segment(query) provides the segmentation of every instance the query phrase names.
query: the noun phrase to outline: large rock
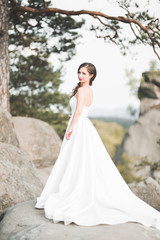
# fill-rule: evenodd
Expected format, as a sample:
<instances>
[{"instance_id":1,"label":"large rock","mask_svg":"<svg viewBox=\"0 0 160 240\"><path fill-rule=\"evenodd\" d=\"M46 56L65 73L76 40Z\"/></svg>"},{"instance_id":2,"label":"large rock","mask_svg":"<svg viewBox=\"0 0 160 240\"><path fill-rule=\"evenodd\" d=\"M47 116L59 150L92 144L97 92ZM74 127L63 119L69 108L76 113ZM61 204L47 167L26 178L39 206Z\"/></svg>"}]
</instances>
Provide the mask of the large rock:
<instances>
[{"instance_id":1,"label":"large rock","mask_svg":"<svg viewBox=\"0 0 160 240\"><path fill-rule=\"evenodd\" d=\"M138 183L135 183L129 184L129 186L134 193L135 194L140 198L159 211L160 211L160 200L159 202L160 196L160 186L157 182L157 181L150 177L149 177Z\"/></svg>"},{"instance_id":2,"label":"large rock","mask_svg":"<svg viewBox=\"0 0 160 240\"><path fill-rule=\"evenodd\" d=\"M147 82L143 82L139 88L139 98L141 99L145 97L146 98L156 99L160 98L160 92L159 87L154 84L150 82L149 83Z\"/></svg>"},{"instance_id":3,"label":"large rock","mask_svg":"<svg viewBox=\"0 0 160 240\"><path fill-rule=\"evenodd\" d=\"M16 133L17 136L19 141L20 147L23 150L30 156L36 167L41 168L51 166L54 164L58 156L61 144L61 140L52 127L47 123L37 119L24 117L13 117L13 120Z\"/></svg>"},{"instance_id":4,"label":"large rock","mask_svg":"<svg viewBox=\"0 0 160 240\"><path fill-rule=\"evenodd\" d=\"M156 109L158 104L160 110L160 71L151 71L149 72L145 72L142 74L142 78L143 80L138 90L138 95L141 101L140 106L140 115L142 115L148 111L152 108L156 107Z\"/></svg>"},{"instance_id":5,"label":"large rock","mask_svg":"<svg viewBox=\"0 0 160 240\"><path fill-rule=\"evenodd\" d=\"M140 111L141 115L145 114L147 112L151 109L153 108L158 109L160 110L160 99L155 99L143 98L141 101L140 107Z\"/></svg>"},{"instance_id":6,"label":"large rock","mask_svg":"<svg viewBox=\"0 0 160 240\"><path fill-rule=\"evenodd\" d=\"M44 187L46 183L51 172L53 168L53 166L48 166L50 167L38 168L37 167L38 175Z\"/></svg>"},{"instance_id":7,"label":"large rock","mask_svg":"<svg viewBox=\"0 0 160 240\"><path fill-rule=\"evenodd\" d=\"M19 145L18 140L16 136L15 131L13 126L12 117L9 112L5 111L4 109L0 107L0 142L2 142L12 144L16 146L18 146Z\"/></svg>"},{"instance_id":8,"label":"large rock","mask_svg":"<svg viewBox=\"0 0 160 240\"><path fill-rule=\"evenodd\" d=\"M123 161L123 155L124 153L128 156L132 163L134 165L133 171L135 176L138 177L142 177L142 179L148 176L152 176L151 172L151 168L149 164L153 164L159 161L160 159L160 147L157 143L160 137L160 111L156 109L152 109L145 114L141 116L140 117L135 124L131 126L122 143L119 147L114 158L116 163L121 160L122 163ZM148 163L148 166L145 166L141 163L144 162ZM143 166L135 167L135 166L136 165L141 165Z\"/></svg>"},{"instance_id":9,"label":"large rock","mask_svg":"<svg viewBox=\"0 0 160 240\"><path fill-rule=\"evenodd\" d=\"M148 72L144 72L142 75L144 79L145 82L152 83L159 87L160 87L160 71L146 71Z\"/></svg>"},{"instance_id":10,"label":"large rock","mask_svg":"<svg viewBox=\"0 0 160 240\"><path fill-rule=\"evenodd\" d=\"M160 136L160 71L151 71L149 72L144 72L142 75L142 80L141 84L139 88L138 95L141 101L140 106L140 116L136 123L130 127L128 132L125 136L121 144L118 148L116 153L114 159L116 163L121 162L122 164L125 160L126 155L130 161L130 164L133 169L131 174L136 176L134 177L140 177L143 179L150 176L153 177L160 183L160 168L158 162L160 162L160 147L157 143L159 142Z\"/></svg>"},{"instance_id":11,"label":"large rock","mask_svg":"<svg viewBox=\"0 0 160 240\"><path fill-rule=\"evenodd\" d=\"M6 208L7 208L17 203L32 199L35 199L41 192L42 188L42 184L40 180L37 176L37 172L35 167L34 165L27 154L15 146L14 146L10 144L0 143L0 212Z\"/></svg>"},{"instance_id":12,"label":"large rock","mask_svg":"<svg viewBox=\"0 0 160 240\"><path fill-rule=\"evenodd\" d=\"M128 132L128 137L125 142L124 146L124 150L129 157L134 157L141 158L147 156L149 161L152 162L156 162L160 160L160 148L157 142L160 137L160 111L155 109L150 109L152 110L148 111L145 115L141 116L133 126L131 126Z\"/></svg>"},{"instance_id":13,"label":"large rock","mask_svg":"<svg viewBox=\"0 0 160 240\"><path fill-rule=\"evenodd\" d=\"M44 211L39 209L34 209L35 201L29 201L17 205L7 210L1 217L0 228L1 240L46 240L44 239L51 240L92 240L129 240L160 240L160 231L156 229L152 228L148 228L136 223L129 223L114 225L99 225L90 227L84 226L79 226L75 224L71 224L66 226L62 223L55 224L44 217Z\"/></svg>"}]
</instances>

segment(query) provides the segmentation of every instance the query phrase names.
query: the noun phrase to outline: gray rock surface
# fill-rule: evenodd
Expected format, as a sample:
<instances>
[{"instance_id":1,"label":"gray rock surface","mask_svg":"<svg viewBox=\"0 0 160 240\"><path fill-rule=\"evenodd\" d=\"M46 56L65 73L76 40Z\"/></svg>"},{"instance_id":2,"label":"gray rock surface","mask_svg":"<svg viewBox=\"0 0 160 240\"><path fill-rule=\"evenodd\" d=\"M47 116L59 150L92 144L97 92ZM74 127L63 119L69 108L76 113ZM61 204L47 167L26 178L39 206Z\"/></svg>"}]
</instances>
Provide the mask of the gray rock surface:
<instances>
[{"instance_id":1,"label":"gray rock surface","mask_svg":"<svg viewBox=\"0 0 160 240\"><path fill-rule=\"evenodd\" d=\"M61 222L61 223L54 224L52 221L45 218L43 210L38 209L34 209L35 201L28 201L23 203L15 205L15 206L6 210L1 217L0 228L0 232L1 240L50 240L113 240L160 240L160 231L156 229L152 228L148 228L136 223L129 223L114 225L100 225L89 227L84 226L79 226L75 224L65 225Z\"/></svg>"},{"instance_id":2,"label":"gray rock surface","mask_svg":"<svg viewBox=\"0 0 160 240\"><path fill-rule=\"evenodd\" d=\"M57 134L51 126L47 123L37 119L24 117L13 117L13 120L16 133L17 136L19 141L20 147L23 150L30 156L36 167L40 168L52 166L55 162L58 156L61 144L61 140Z\"/></svg>"},{"instance_id":3,"label":"gray rock surface","mask_svg":"<svg viewBox=\"0 0 160 240\"><path fill-rule=\"evenodd\" d=\"M159 99L155 99L143 98L141 101L140 107L140 111L141 115L142 115L150 110L150 109L159 107L159 111L160 109L160 97Z\"/></svg>"},{"instance_id":4,"label":"gray rock surface","mask_svg":"<svg viewBox=\"0 0 160 240\"><path fill-rule=\"evenodd\" d=\"M160 161L160 147L157 143L157 142L160 137L160 111L154 108L152 109L151 109L146 113L144 115L140 116L136 123L129 128L128 132L125 137L118 149L114 158L116 163L123 158L123 154L125 153L129 158L134 166L133 173L136 177L142 177L143 180L146 176L151 176L150 170L150 166L135 167L135 165L141 164L144 160L149 162L150 163L155 163L159 161Z\"/></svg>"},{"instance_id":5,"label":"gray rock surface","mask_svg":"<svg viewBox=\"0 0 160 240\"><path fill-rule=\"evenodd\" d=\"M130 162L130 165L133 170L132 175L139 178L144 179L149 176L154 177L160 184L160 167L158 166L159 169L156 169L156 165L159 165L160 161L160 145L157 144L160 138L160 71L151 71L149 72L144 72L142 75L142 79L141 84L139 88L138 95L141 102L140 105L140 116L136 123L130 127L121 144L118 148L114 157L115 163L121 162L121 165L125 160L125 155Z\"/></svg>"},{"instance_id":6,"label":"gray rock surface","mask_svg":"<svg viewBox=\"0 0 160 240\"><path fill-rule=\"evenodd\" d=\"M144 98L145 97L153 99L157 99L160 98L160 94L159 87L154 84L155 83L149 82L143 82L140 87L139 90L139 94L140 98Z\"/></svg>"},{"instance_id":7,"label":"gray rock surface","mask_svg":"<svg viewBox=\"0 0 160 240\"><path fill-rule=\"evenodd\" d=\"M160 71L151 71L149 72L144 72L142 75L143 81L142 81L138 91L138 95L141 101L140 106L140 115L142 115L151 109L157 107L159 104L159 111L160 109Z\"/></svg>"},{"instance_id":8,"label":"gray rock surface","mask_svg":"<svg viewBox=\"0 0 160 240\"><path fill-rule=\"evenodd\" d=\"M136 195L143 200L153 207L160 211L160 200L159 202L160 196L160 186L157 182L157 181L150 177L149 177L138 183L133 183L129 184L129 186L134 193Z\"/></svg>"},{"instance_id":9,"label":"gray rock surface","mask_svg":"<svg viewBox=\"0 0 160 240\"><path fill-rule=\"evenodd\" d=\"M5 111L4 109L0 107L0 142L2 142L12 144L16 146L18 146L19 145L18 140L16 136L16 134L13 126L12 117L9 112Z\"/></svg>"},{"instance_id":10,"label":"gray rock surface","mask_svg":"<svg viewBox=\"0 0 160 240\"><path fill-rule=\"evenodd\" d=\"M53 166L48 166L50 167L38 168L37 169L38 175L43 185L44 187L50 174L53 168Z\"/></svg>"},{"instance_id":11,"label":"gray rock surface","mask_svg":"<svg viewBox=\"0 0 160 240\"><path fill-rule=\"evenodd\" d=\"M158 183L160 186L160 167L159 165L158 169L157 169L153 172L153 176L154 178Z\"/></svg>"},{"instance_id":12,"label":"gray rock surface","mask_svg":"<svg viewBox=\"0 0 160 240\"><path fill-rule=\"evenodd\" d=\"M154 162L159 161L160 159L160 148L157 143L157 142L160 137L160 111L156 109L152 109L138 119L136 123L132 126L130 128L128 132L128 138L127 138L124 146L124 150L129 157L135 157L139 158L147 156L149 161Z\"/></svg>"},{"instance_id":13,"label":"gray rock surface","mask_svg":"<svg viewBox=\"0 0 160 240\"><path fill-rule=\"evenodd\" d=\"M35 167L34 165L27 154L15 146L10 144L2 143L0 143L0 211L1 213L4 209L9 207L17 203L32 199L35 199L41 192L42 188L42 184L37 176L37 172Z\"/></svg>"}]
</instances>

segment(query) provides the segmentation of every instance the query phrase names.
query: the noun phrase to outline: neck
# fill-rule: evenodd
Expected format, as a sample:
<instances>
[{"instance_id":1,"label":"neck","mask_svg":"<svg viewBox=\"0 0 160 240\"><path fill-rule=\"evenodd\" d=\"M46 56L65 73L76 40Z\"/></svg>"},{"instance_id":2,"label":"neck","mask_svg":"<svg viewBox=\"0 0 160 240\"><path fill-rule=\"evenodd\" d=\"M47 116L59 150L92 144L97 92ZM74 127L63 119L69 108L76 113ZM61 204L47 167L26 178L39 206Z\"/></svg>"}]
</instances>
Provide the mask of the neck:
<instances>
[{"instance_id":1,"label":"neck","mask_svg":"<svg viewBox=\"0 0 160 240\"><path fill-rule=\"evenodd\" d=\"M89 86L89 83L87 82L85 83L81 83L81 85L82 87L87 86Z\"/></svg>"}]
</instances>

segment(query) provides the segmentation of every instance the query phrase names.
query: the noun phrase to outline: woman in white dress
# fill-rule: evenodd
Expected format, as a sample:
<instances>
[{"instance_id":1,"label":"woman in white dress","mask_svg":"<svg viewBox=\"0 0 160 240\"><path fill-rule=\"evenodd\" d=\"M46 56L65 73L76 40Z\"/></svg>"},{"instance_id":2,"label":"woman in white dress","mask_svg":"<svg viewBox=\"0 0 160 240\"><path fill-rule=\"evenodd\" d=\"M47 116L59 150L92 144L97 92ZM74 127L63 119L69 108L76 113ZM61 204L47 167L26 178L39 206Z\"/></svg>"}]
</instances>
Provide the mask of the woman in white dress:
<instances>
[{"instance_id":1,"label":"woman in white dress","mask_svg":"<svg viewBox=\"0 0 160 240\"><path fill-rule=\"evenodd\" d=\"M52 219L54 223L63 221L65 225L72 223L84 226L91 226L101 224L118 224L126 222L137 222L149 227L154 227L160 230L160 213L155 209L134 195L120 174L104 146L96 130L91 122L88 118L89 109L93 99L93 93L91 87L92 83L96 76L96 69L94 65L90 63L82 63L78 69L78 76L79 82L73 91L70 101L72 112L62 144L59 155L46 184L39 198L37 198L36 208L44 208L46 218Z\"/></svg>"}]
</instances>

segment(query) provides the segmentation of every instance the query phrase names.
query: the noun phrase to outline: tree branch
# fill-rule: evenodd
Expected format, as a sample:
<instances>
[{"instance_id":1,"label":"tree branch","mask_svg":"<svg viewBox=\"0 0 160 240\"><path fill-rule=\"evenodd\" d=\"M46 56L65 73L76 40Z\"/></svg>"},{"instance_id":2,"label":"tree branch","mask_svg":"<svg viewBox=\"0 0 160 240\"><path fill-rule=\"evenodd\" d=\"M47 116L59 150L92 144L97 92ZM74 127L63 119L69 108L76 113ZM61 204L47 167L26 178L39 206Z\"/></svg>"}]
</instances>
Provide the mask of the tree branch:
<instances>
[{"instance_id":1,"label":"tree branch","mask_svg":"<svg viewBox=\"0 0 160 240\"><path fill-rule=\"evenodd\" d=\"M43 0L44 6L44 8L47 8L47 2L46 4L45 0Z\"/></svg>"},{"instance_id":2,"label":"tree branch","mask_svg":"<svg viewBox=\"0 0 160 240\"><path fill-rule=\"evenodd\" d=\"M39 50L36 48L31 48L29 42L25 39L23 35L18 29L16 26L17 25L14 25L15 31L18 32L18 33L24 42L25 42L26 46L27 46L32 50L36 51L38 57L39 53Z\"/></svg>"},{"instance_id":3,"label":"tree branch","mask_svg":"<svg viewBox=\"0 0 160 240\"><path fill-rule=\"evenodd\" d=\"M103 38L108 38L112 41L115 41L113 39L118 37L118 34L117 29L108 24L104 23L98 16L92 16L97 19L98 19L100 23L114 31L115 33L112 38L110 35L107 35Z\"/></svg>"},{"instance_id":4,"label":"tree branch","mask_svg":"<svg viewBox=\"0 0 160 240\"><path fill-rule=\"evenodd\" d=\"M143 44L143 39L137 35L133 27L131 22L129 23L130 25L130 27L133 33L137 39L139 39ZM127 11L128 13L126 15L129 20L130 18L129 19L130 15L129 11Z\"/></svg>"},{"instance_id":5,"label":"tree branch","mask_svg":"<svg viewBox=\"0 0 160 240\"><path fill-rule=\"evenodd\" d=\"M135 33L133 28L132 25L133 24L139 27L143 32L147 34L149 39L150 39L153 49L159 59L160 59L160 56L157 51L155 46L156 46L160 47L160 44L158 40L149 32L155 32L153 33L159 35L159 32L157 33L151 25L152 21L146 26L145 27L142 23L135 19L131 18L129 18L128 14L126 17L122 16L116 16L118 17L112 16L110 16L104 13L96 11L82 10L77 11L73 11L55 8L47 8L45 4L45 8L39 9L32 8L27 6L24 6L14 5L14 7L12 7L10 14L13 15L17 13L17 12L24 13L26 12L29 13L36 15L48 16L53 14L57 13L75 16L78 15L89 15L93 17L98 19L104 26L107 26L99 17L101 17L108 20L114 20L120 22L125 23L130 25L131 29L135 35L137 37L140 39ZM156 29L159 31L159 19L157 22ZM110 28L116 32L114 29L112 29L110 25L108 25ZM11 0L12 2L16 2L15 0Z\"/></svg>"},{"instance_id":6,"label":"tree branch","mask_svg":"<svg viewBox=\"0 0 160 240\"><path fill-rule=\"evenodd\" d=\"M19 4L17 2L16 0L10 0L13 6L14 4L14 6Z\"/></svg>"}]
</instances>

